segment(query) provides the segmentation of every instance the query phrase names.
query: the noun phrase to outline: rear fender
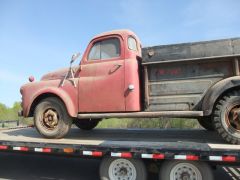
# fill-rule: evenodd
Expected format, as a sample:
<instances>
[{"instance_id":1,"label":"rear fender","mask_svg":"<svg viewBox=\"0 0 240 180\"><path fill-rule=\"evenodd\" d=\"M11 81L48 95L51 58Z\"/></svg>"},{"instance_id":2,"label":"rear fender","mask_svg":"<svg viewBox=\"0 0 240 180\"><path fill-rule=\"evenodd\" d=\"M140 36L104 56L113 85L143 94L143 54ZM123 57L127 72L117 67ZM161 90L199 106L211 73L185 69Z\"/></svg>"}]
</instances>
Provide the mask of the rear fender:
<instances>
[{"instance_id":1,"label":"rear fender","mask_svg":"<svg viewBox=\"0 0 240 180\"><path fill-rule=\"evenodd\" d=\"M213 106L214 108L215 103L218 99L220 97L226 92L232 89L236 88L240 88L240 76L235 76L233 77L227 78L223 80L220 81L212 86L208 91L205 96L203 100L202 107L203 112L204 116L208 116L212 114Z\"/></svg>"}]
</instances>

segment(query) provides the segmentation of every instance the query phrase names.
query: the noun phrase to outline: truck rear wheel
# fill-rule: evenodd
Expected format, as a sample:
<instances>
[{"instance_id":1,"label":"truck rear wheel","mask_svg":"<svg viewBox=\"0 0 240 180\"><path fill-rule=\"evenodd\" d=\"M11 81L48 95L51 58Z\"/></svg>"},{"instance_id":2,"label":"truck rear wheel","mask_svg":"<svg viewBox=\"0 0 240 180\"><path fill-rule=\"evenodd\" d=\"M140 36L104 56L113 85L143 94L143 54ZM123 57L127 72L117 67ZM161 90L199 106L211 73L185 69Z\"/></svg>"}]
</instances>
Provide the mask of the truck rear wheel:
<instances>
[{"instance_id":1,"label":"truck rear wheel","mask_svg":"<svg viewBox=\"0 0 240 180\"><path fill-rule=\"evenodd\" d=\"M146 168L142 160L138 159L133 159L115 158L107 157L103 159L101 164L100 167L100 179L103 180L147 180L147 177Z\"/></svg>"},{"instance_id":2,"label":"truck rear wheel","mask_svg":"<svg viewBox=\"0 0 240 180\"><path fill-rule=\"evenodd\" d=\"M215 106L213 113L213 121L215 128L220 136L225 140L230 143L235 144L240 144L240 91L234 91L230 92L224 96L220 99L218 101Z\"/></svg>"},{"instance_id":3,"label":"truck rear wheel","mask_svg":"<svg viewBox=\"0 0 240 180\"><path fill-rule=\"evenodd\" d=\"M100 120L98 119L76 119L75 121L74 119L74 124L79 128L83 130L91 130L95 128L98 124Z\"/></svg>"},{"instance_id":4,"label":"truck rear wheel","mask_svg":"<svg viewBox=\"0 0 240 180\"><path fill-rule=\"evenodd\" d=\"M46 138L61 138L65 136L67 134L71 127L72 121L72 119L68 114L64 105L59 99L55 98L47 98L43 100L37 105L37 106L34 112L34 123L36 128L40 134Z\"/></svg>"},{"instance_id":5,"label":"truck rear wheel","mask_svg":"<svg viewBox=\"0 0 240 180\"><path fill-rule=\"evenodd\" d=\"M198 121L200 125L204 128L209 131L214 131L215 130L211 117L201 117L203 118L199 118Z\"/></svg>"},{"instance_id":6,"label":"truck rear wheel","mask_svg":"<svg viewBox=\"0 0 240 180\"><path fill-rule=\"evenodd\" d=\"M159 180L179 180L183 179L190 180L211 180L215 179L213 177L212 171L209 165L203 162L185 161L165 161L161 166L159 176Z\"/></svg>"}]
</instances>

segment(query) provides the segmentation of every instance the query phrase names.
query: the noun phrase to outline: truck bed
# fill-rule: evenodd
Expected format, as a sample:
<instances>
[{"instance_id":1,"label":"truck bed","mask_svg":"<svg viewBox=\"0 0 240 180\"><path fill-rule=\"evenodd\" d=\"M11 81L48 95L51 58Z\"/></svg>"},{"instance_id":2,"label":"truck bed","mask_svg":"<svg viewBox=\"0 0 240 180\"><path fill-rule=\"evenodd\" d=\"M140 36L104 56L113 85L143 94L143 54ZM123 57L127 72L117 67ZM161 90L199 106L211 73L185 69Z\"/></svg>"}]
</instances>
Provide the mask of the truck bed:
<instances>
[{"instance_id":1,"label":"truck bed","mask_svg":"<svg viewBox=\"0 0 240 180\"><path fill-rule=\"evenodd\" d=\"M240 158L240 145L235 145L225 144L219 136L215 133L204 130L190 130L170 129L166 130L152 129L97 129L90 131L83 131L73 128L65 139L47 139L41 138L34 128L24 128L20 129L0 130L0 151L18 151L42 153L69 154L80 156L91 156L95 155L101 157L105 155L114 156L118 155L121 156L121 153L129 153L128 155L132 157L138 157L147 158L147 155L162 154L161 159L172 159L178 156L192 155L197 156L199 160L203 160L207 161L212 157L225 159L222 157L232 157L233 162L239 162Z\"/></svg>"},{"instance_id":2,"label":"truck bed","mask_svg":"<svg viewBox=\"0 0 240 180\"><path fill-rule=\"evenodd\" d=\"M152 63L156 62L157 63L173 61L181 60L179 61L188 60L211 58L223 57L232 56L239 56L240 54L240 38L232 38L230 39L214 40L210 41L206 41L187 43L175 44L167 45L163 45L148 47L143 48L142 50L143 64Z\"/></svg>"},{"instance_id":3,"label":"truck bed","mask_svg":"<svg viewBox=\"0 0 240 180\"><path fill-rule=\"evenodd\" d=\"M229 39L190 43L167 45L163 45L143 48L142 55L142 63L144 71L145 103L145 107L146 111L190 111L203 111L202 103L207 92L212 86L221 80L235 76L239 76L240 72L239 70L240 48L240 38L233 38ZM202 115L206 115L204 111Z\"/></svg>"}]
</instances>

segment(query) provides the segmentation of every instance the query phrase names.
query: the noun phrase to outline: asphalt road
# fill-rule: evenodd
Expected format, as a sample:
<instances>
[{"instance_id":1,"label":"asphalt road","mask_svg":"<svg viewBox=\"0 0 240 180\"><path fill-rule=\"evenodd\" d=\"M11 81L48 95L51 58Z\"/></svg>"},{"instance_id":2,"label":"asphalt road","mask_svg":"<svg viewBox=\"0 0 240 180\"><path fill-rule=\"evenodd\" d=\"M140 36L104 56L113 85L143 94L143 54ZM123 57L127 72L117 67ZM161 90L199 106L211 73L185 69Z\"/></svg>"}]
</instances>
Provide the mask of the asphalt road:
<instances>
[{"instance_id":1,"label":"asphalt road","mask_svg":"<svg viewBox=\"0 0 240 180\"><path fill-rule=\"evenodd\" d=\"M40 155L22 154L14 153L5 153L1 152L0 155L0 179L28 180L38 180L36 179L45 180L98 180L98 169L100 164L100 160L92 159L86 159L71 157L54 156ZM225 168L219 167L214 172L215 179L228 180L234 179L235 180L240 179L239 175L240 173L240 168L232 167ZM158 179L157 174L153 174L148 178L151 180Z\"/></svg>"}]
</instances>

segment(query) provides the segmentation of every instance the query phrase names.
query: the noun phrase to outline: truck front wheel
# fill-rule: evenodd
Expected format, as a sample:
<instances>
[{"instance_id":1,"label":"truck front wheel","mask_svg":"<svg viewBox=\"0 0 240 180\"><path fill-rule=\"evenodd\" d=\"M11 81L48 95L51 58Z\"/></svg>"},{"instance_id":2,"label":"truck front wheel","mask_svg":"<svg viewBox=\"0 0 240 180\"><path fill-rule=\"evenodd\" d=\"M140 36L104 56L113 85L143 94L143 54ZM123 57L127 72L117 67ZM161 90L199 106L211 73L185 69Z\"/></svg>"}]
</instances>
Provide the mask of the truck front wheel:
<instances>
[{"instance_id":1,"label":"truck front wheel","mask_svg":"<svg viewBox=\"0 0 240 180\"><path fill-rule=\"evenodd\" d=\"M74 124L79 128L83 130L91 130L95 128L98 124L100 120L98 119L76 119L75 121L74 119Z\"/></svg>"},{"instance_id":2,"label":"truck front wheel","mask_svg":"<svg viewBox=\"0 0 240 180\"><path fill-rule=\"evenodd\" d=\"M147 180L147 177L146 168L142 160L138 159L133 159L117 158L107 157L103 159L101 164L100 167L100 179L103 180Z\"/></svg>"},{"instance_id":3,"label":"truck front wheel","mask_svg":"<svg viewBox=\"0 0 240 180\"><path fill-rule=\"evenodd\" d=\"M181 179L202 180L211 180L215 179L213 177L212 170L209 165L203 162L183 161L171 160L173 161L165 161L161 166L159 176L159 180L177 180Z\"/></svg>"},{"instance_id":4,"label":"truck front wheel","mask_svg":"<svg viewBox=\"0 0 240 180\"><path fill-rule=\"evenodd\" d=\"M235 90L230 92L218 100L218 101L215 106L213 114L213 121L215 128L220 136L225 140L230 143L235 144L240 144L240 91Z\"/></svg>"},{"instance_id":5,"label":"truck front wheel","mask_svg":"<svg viewBox=\"0 0 240 180\"><path fill-rule=\"evenodd\" d=\"M72 119L68 114L64 105L59 99L55 98L46 98L39 103L35 109L34 114L34 123L36 128L40 134L46 138L55 138L55 139L64 137L67 134L71 127L72 121Z\"/></svg>"}]
</instances>

